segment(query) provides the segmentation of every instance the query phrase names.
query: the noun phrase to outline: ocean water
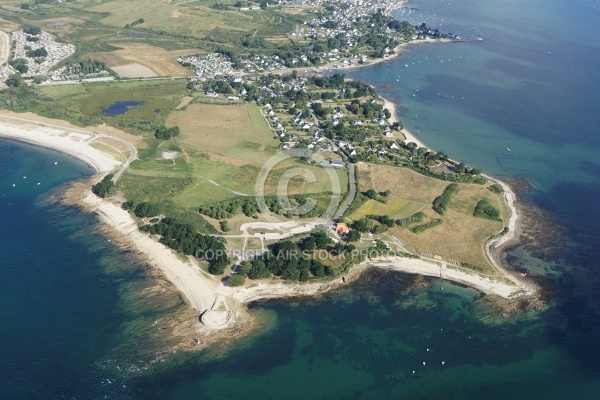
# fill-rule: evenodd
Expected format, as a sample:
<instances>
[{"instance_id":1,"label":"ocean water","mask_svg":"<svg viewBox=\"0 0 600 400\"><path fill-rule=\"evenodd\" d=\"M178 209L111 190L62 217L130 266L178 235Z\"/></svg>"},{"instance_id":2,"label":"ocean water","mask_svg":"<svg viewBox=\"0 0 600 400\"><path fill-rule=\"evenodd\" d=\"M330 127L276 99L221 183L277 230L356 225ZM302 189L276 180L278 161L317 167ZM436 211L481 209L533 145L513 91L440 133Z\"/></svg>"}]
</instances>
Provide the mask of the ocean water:
<instances>
[{"instance_id":1,"label":"ocean water","mask_svg":"<svg viewBox=\"0 0 600 400\"><path fill-rule=\"evenodd\" d=\"M94 218L69 209L40 203L51 188L90 173L85 167L55 153L8 142L0 142L0 203L4 212L0 228L1 331L0 398L229 399L389 399L532 399L596 399L600 390L600 276L599 254L600 142L600 43L600 14L596 0L567 2L555 0L451 1L421 0L410 3L411 10L397 10L415 21L443 27L466 38L484 38L470 42L416 46L395 60L347 74L376 85L385 96L395 101L407 127L431 147L509 181L525 180L531 187L518 191L523 200L549 210L544 225L547 235L567 238L541 261L524 246L510 250L513 260L532 274L545 274L556 290L557 304L535 317L493 324L478 292L435 279L428 288L412 288L415 276L373 272L367 281L320 300L256 302L251 307L269 326L227 350L177 356L142 373L126 368L133 352L119 350L136 335L126 335L130 322L149 319L150 310L132 312L122 294L123 287L144 279L139 270L117 267L132 261L94 231ZM103 368L105 360L120 368Z\"/></svg>"},{"instance_id":2,"label":"ocean water","mask_svg":"<svg viewBox=\"0 0 600 400\"><path fill-rule=\"evenodd\" d=\"M93 174L92 168L59 153L17 142L0 139L0 207L2 211L0 222L0 318L0 399L35 399L126 398L127 387L119 368L130 370L137 368L131 361L134 354L142 354L143 350L135 349L135 340L140 331L131 325L153 318L153 314L166 311L158 307L154 310L146 308L134 299L137 290L151 284L141 265L129 254L119 249L99 232L96 218L72 208L56 204L55 197L63 184Z\"/></svg>"}]
</instances>

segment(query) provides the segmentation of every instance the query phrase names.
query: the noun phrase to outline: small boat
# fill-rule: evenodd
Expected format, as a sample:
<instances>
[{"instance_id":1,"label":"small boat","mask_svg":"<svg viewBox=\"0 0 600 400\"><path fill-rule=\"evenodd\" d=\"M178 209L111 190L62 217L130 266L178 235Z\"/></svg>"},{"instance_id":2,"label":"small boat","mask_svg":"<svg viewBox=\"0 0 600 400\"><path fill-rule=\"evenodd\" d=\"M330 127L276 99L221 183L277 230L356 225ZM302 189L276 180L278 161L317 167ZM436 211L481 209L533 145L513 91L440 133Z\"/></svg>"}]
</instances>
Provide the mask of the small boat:
<instances>
[{"instance_id":1,"label":"small boat","mask_svg":"<svg viewBox=\"0 0 600 400\"><path fill-rule=\"evenodd\" d=\"M511 149L507 147L506 150L509 152L513 151Z\"/></svg>"}]
</instances>

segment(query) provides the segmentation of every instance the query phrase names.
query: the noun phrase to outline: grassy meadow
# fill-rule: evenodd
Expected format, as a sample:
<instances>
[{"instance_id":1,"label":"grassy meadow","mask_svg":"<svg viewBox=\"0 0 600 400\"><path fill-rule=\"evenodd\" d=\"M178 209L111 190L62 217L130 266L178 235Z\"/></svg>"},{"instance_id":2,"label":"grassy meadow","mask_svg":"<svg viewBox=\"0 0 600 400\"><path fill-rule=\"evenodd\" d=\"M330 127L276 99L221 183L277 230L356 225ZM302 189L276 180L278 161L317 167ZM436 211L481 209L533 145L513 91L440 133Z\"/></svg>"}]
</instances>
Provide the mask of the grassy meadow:
<instances>
[{"instance_id":1,"label":"grassy meadow","mask_svg":"<svg viewBox=\"0 0 600 400\"><path fill-rule=\"evenodd\" d=\"M361 191L372 189L379 191L390 190L392 194L390 202L383 204L370 199L350 217L357 218L370 214L388 215L394 218L404 218L418 211L422 211L428 217L424 222L440 218L444 220L442 224L417 234L407 229L397 226L388 231L388 235L395 235L404 242L407 249L439 255L446 259L469 263L477 267L480 272L487 273L495 272L487 260L484 251L484 244L490 236L496 234L503 229L503 223L474 217L473 212L479 200L486 197L497 209L502 210L502 218L506 219L504 202L500 196L486 189L487 185L467 184L460 184L457 192L452 196L444 215L437 214L432 208L433 199L442 194L449 183L422 175L409 169L381 165L361 163L359 167L359 182ZM419 204L422 208L418 209Z\"/></svg>"},{"instance_id":2,"label":"grassy meadow","mask_svg":"<svg viewBox=\"0 0 600 400\"><path fill-rule=\"evenodd\" d=\"M139 160L134 161L129 169L123 176L121 185L126 197L136 201L170 201L180 208L194 208L241 195L255 196L257 177L265 164L278 153L278 141L255 104L237 105L221 105L193 103L179 110L172 111L166 122L168 126L178 126L182 134L173 140L165 141L147 137L146 146L139 154ZM285 192L291 194L303 194L329 192L333 190L331 180L339 180L342 192L346 192L348 183L347 171L326 169L314 164L310 165L295 158L287 158L276 163L268 171L265 181L264 194L276 194L281 182L285 182ZM186 185L176 185L177 190L169 190L167 197L158 194L148 195L156 189L154 180L185 180ZM298 174L286 179L286 171L297 170ZM327 207L327 200L319 197L318 204ZM175 156L170 158L165 156L174 152Z\"/></svg>"}]
</instances>

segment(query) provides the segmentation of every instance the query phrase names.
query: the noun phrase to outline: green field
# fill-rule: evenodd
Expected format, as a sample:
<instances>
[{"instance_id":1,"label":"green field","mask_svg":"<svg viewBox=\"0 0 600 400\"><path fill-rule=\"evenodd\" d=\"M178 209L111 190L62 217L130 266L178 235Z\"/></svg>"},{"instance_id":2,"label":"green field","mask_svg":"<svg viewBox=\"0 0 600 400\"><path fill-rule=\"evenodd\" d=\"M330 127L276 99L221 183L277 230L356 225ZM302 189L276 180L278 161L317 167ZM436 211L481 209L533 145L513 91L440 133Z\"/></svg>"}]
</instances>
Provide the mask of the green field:
<instances>
[{"instance_id":1,"label":"green field","mask_svg":"<svg viewBox=\"0 0 600 400\"><path fill-rule=\"evenodd\" d=\"M66 120L77 125L95 125L104 123L135 134L146 132L151 134L158 125L165 123L163 122L185 95L185 81L181 80L173 81L144 81L89 83L57 86L49 86L40 88L40 93L30 91L23 103L24 110L31 111L47 117ZM127 112L117 116L107 116L101 111L116 102L135 100L143 102L139 105L129 108ZM7 93L2 93L7 96L12 96Z\"/></svg>"}]
</instances>

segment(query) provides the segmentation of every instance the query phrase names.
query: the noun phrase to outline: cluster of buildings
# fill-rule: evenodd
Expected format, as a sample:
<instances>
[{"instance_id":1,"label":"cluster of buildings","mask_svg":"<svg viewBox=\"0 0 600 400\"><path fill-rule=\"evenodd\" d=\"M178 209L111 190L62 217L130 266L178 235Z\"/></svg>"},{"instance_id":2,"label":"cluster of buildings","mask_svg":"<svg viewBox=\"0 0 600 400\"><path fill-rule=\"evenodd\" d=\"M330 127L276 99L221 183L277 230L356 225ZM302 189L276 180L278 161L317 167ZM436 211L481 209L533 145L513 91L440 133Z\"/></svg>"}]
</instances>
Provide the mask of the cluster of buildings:
<instances>
[{"instance_id":1,"label":"cluster of buildings","mask_svg":"<svg viewBox=\"0 0 600 400\"><path fill-rule=\"evenodd\" d=\"M30 77L40 75L44 75L52 66L75 52L75 45L56 42L50 33L43 31L36 35L30 35L22 31L16 31L11 33L12 40L15 44L14 52L11 59L25 59L29 68L27 72L22 75L25 77ZM37 50L40 49L45 49L48 55L41 57L27 57L28 50ZM37 38L37 41L31 41L27 39L33 37Z\"/></svg>"},{"instance_id":2,"label":"cluster of buildings","mask_svg":"<svg viewBox=\"0 0 600 400\"><path fill-rule=\"evenodd\" d=\"M57 42L49 32L41 31L36 35L32 35L22 31L16 31L11 33L11 37L13 45L10 60L22 59L27 67L27 71L21 74L24 77L36 77L40 82L50 80L62 80L66 79L63 72L64 68L53 72L48 72L50 68L62 60L72 55L75 51L75 46L71 44L61 43ZM0 68L0 84L3 84L6 79L11 75L20 72L8 64ZM27 56L29 51L33 51L43 49L48 53L44 56L34 57ZM105 71L106 75L110 75L109 73Z\"/></svg>"},{"instance_id":3,"label":"cluster of buildings","mask_svg":"<svg viewBox=\"0 0 600 400\"><path fill-rule=\"evenodd\" d=\"M311 66L311 57L318 56L321 61L342 66L361 64L368 60L368 55L362 53L359 49L359 38L372 33L372 27L368 24L356 24L359 20L370 16L379 10L388 11L402 4L402 0L299 0L288 0L281 3L315 6L321 7L314 18L295 28L291 33L291 37L297 41L325 39L336 39L340 44L336 46L295 55L288 59L284 60L277 54L271 55L259 54L239 61L237 66L223 54L210 54L194 56L181 57L176 60L183 65L193 68L198 76L208 76L225 75L233 72L237 68L249 73L258 73L268 71L284 70L289 68ZM386 27L384 32L389 38L398 39L397 34L394 30ZM385 55L392 54L390 47L384 49Z\"/></svg>"},{"instance_id":4,"label":"cluster of buildings","mask_svg":"<svg viewBox=\"0 0 600 400\"><path fill-rule=\"evenodd\" d=\"M65 66L53 71L52 71L45 75L46 77L46 81L55 81L74 80L96 78L105 78L113 76L109 72L105 70L101 70L94 73L89 73L85 74L81 73L74 73L70 70L69 66Z\"/></svg>"},{"instance_id":5,"label":"cluster of buildings","mask_svg":"<svg viewBox=\"0 0 600 400\"><path fill-rule=\"evenodd\" d=\"M241 62L241 66L243 70L250 73L259 72L281 70L287 69L278 55L273 55L269 56L265 55L256 55L250 59L246 59ZM300 63L300 59L296 58L291 61L298 64ZM301 59L305 62L307 61L307 57L302 55Z\"/></svg>"},{"instance_id":6,"label":"cluster of buildings","mask_svg":"<svg viewBox=\"0 0 600 400\"><path fill-rule=\"evenodd\" d=\"M180 64L194 69L197 76L206 76L227 75L233 73L235 69L234 65L228 56L218 53L209 53L211 54L195 55L180 57L176 59Z\"/></svg>"}]
</instances>

